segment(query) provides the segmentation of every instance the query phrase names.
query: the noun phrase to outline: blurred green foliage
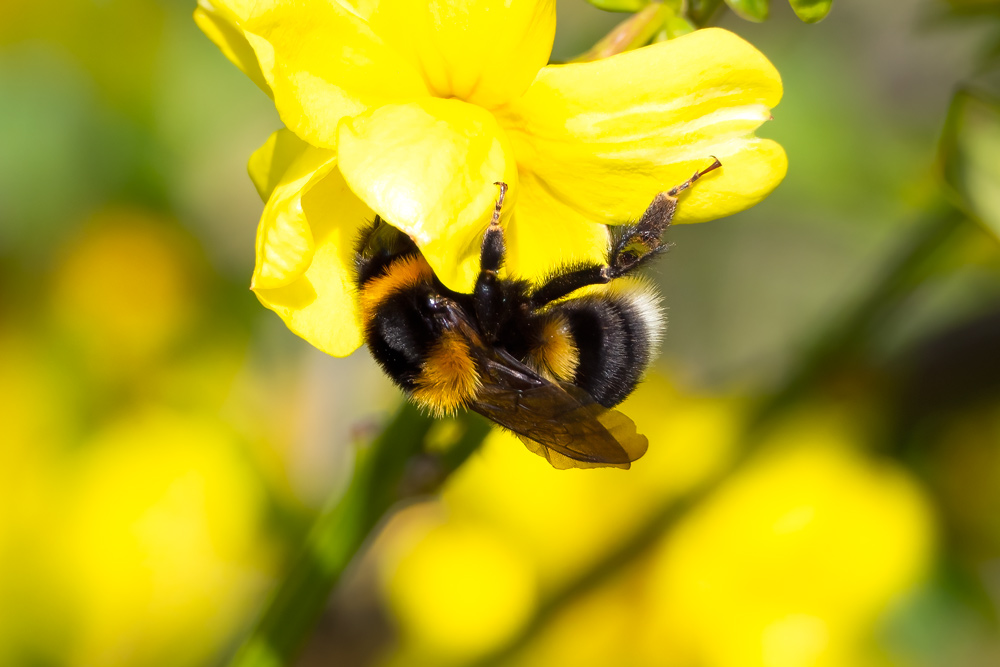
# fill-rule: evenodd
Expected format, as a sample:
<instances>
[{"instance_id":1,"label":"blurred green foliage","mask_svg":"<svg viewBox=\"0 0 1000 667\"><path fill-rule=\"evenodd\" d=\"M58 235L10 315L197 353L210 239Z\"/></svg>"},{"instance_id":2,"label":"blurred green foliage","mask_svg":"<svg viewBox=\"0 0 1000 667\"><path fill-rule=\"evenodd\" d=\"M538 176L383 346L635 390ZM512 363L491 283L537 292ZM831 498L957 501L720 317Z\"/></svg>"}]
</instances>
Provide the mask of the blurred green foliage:
<instances>
[{"instance_id":1,"label":"blurred green foliage","mask_svg":"<svg viewBox=\"0 0 1000 667\"><path fill-rule=\"evenodd\" d=\"M747 20L759 22L767 19L769 15L769 0L726 0L726 4L739 16Z\"/></svg>"},{"instance_id":2,"label":"blurred green foliage","mask_svg":"<svg viewBox=\"0 0 1000 667\"><path fill-rule=\"evenodd\" d=\"M790 5L800 19L807 23L813 23L822 20L829 12L832 6L832 0L790 0Z\"/></svg>"},{"instance_id":3,"label":"blurred green foliage","mask_svg":"<svg viewBox=\"0 0 1000 667\"><path fill-rule=\"evenodd\" d=\"M685 2L678 0L665 0L661 2L654 0L588 0L593 6L606 11L636 13L652 5L665 5L677 13L685 12L699 23L716 11L722 0L692 0ZM770 8L770 0L725 0L726 5L742 18L749 21L760 22L768 19ZM822 20L830 11L833 0L788 0L796 15L804 22L813 23ZM989 4L992 0L974 0L965 3L960 0L954 4L969 5Z\"/></svg>"},{"instance_id":4,"label":"blurred green foliage","mask_svg":"<svg viewBox=\"0 0 1000 667\"><path fill-rule=\"evenodd\" d=\"M606 11L617 12L627 12L631 13L638 12L645 8L651 3L650 0L588 0L594 6Z\"/></svg>"},{"instance_id":5,"label":"blurred green foliage","mask_svg":"<svg viewBox=\"0 0 1000 667\"><path fill-rule=\"evenodd\" d=\"M959 205L984 224L996 235L1000 236L1000 162L997 158L1000 153L1000 85L1000 68L991 73L995 79L991 82L983 78L959 91L953 99L942 139L941 160L945 181Z\"/></svg>"}]
</instances>

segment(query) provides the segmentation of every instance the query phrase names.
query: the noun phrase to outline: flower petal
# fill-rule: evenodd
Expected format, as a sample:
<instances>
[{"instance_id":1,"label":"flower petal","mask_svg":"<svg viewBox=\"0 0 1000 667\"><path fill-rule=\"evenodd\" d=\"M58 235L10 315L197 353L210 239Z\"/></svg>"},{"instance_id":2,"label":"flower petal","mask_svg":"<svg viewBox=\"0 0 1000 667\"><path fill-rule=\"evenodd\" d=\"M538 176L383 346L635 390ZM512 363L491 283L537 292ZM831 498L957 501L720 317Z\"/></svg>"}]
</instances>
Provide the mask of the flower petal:
<instances>
[{"instance_id":1,"label":"flower petal","mask_svg":"<svg viewBox=\"0 0 1000 667\"><path fill-rule=\"evenodd\" d=\"M254 288L260 301L284 320L289 329L326 353L336 356L347 356L363 343L363 330L355 293L354 242L361 227L374 217L373 212L351 192L338 170L334 170L310 187L301 198L301 210L315 241L315 249L309 267L292 282L276 289Z\"/></svg>"},{"instance_id":2,"label":"flower petal","mask_svg":"<svg viewBox=\"0 0 1000 667\"><path fill-rule=\"evenodd\" d=\"M440 279L453 290L470 293L476 279L480 243L498 194L497 180L509 184L508 207L512 205L517 191L517 171L509 143L492 114L479 107L455 100L429 98L412 103L386 106L342 123L339 135L339 166L352 190L376 212L414 240Z\"/></svg>"},{"instance_id":3,"label":"flower petal","mask_svg":"<svg viewBox=\"0 0 1000 667\"><path fill-rule=\"evenodd\" d=\"M595 223L546 192L534 175L527 173L521 176L521 188L513 218L506 228L507 266L510 274L536 282L549 275L556 268L583 262L604 263L610 236L605 225Z\"/></svg>"},{"instance_id":4,"label":"flower petal","mask_svg":"<svg viewBox=\"0 0 1000 667\"><path fill-rule=\"evenodd\" d=\"M522 95L548 59L554 38L556 21L555 2L551 0L432 0L428 2L415 2L411 0L383 0L371 17L372 29L417 65L433 95L444 98L454 97L489 109Z\"/></svg>"},{"instance_id":5,"label":"flower petal","mask_svg":"<svg viewBox=\"0 0 1000 667\"><path fill-rule=\"evenodd\" d=\"M259 3L244 26L249 41L257 55L263 75L273 91L277 109L286 126L310 144L327 148L336 148L336 129L341 118L361 113L370 107L427 95L427 89L414 64L386 45L354 8L335 2L318 1L314 2Z\"/></svg>"},{"instance_id":6,"label":"flower petal","mask_svg":"<svg viewBox=\"0 0 1000 667\"><path fill-rule=\"evenodd\" d=\"M308 145L287 129L284 128L273 133L263 145L253 153L248 163L248 172L262 199L266 202L290 166L308 149Z\"/></svg>"},{"instance_id":7,"label":"flower petal","mask_svg":"<svg viewBox=\"0 0 1000 667\"><path fill-rule=\"evenodd\" d=\"M270 96L272 93L262 73L255 54L242 30L241 25L249 13L251 0L199 0L199 4L194 13L194 20L201 30L212 40L228 59L242 71L259 87Z\"/></svg>"},{"instance_id":8,"label":"flower petal","mask_svg":"<svg viewBox=\"0 0 1000 667\"><path fill-rule=\"evenodd\" d=\"M534 171L549 192L588 217L616 223L641 215L656 193L677 185L718 157L723 165L684 195L674 222L699 222L735 213L759 202L782 180L788 164L783 149L773 141L755 138L751 133L771 116L769 109L777 104L783 91L778 73L762 54L738 36L722 29L705 29L671 40L595 62L545 67L523 98L496 113L507 129L522 169Z\"/></svg>"},{"instance_id":9,"label":"flower petal","mask_svg":"<svg viewBox=\"0 0 1000 667\"><path fill-rule=\"evenodd\" d=\"M302 204L302 199L312 186L336 167L336 154L332 151L310 147L289 166L281 180L274 189L266 205L258 228L256 248L256 264L250 289L271 289L288 285L302 275L312 262L314 249L314 238Z\"/></svg>"}]
</instances>

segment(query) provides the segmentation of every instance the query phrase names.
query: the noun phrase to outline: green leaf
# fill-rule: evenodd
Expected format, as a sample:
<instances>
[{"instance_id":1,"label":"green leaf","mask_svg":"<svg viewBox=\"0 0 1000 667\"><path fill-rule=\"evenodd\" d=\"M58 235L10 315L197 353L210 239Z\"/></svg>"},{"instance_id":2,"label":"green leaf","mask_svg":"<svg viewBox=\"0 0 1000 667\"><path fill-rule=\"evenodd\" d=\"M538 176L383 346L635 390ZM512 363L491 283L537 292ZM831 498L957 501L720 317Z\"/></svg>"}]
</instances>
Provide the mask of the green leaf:
<instances>
[{"instance_id":1,"label":"green leaf","mask_svg":"<svg viewBox=\"0 0 1000 667\"><path fill-rule=\"evenodd\" d=\"M803 22L810 23L814 23L819 21L826 17L830 10L832 4L832 0L789 0L792 8L796 14Z\"/></svg>"},{"instance_id":2,"label":"green leaf","mask_svg":"<svg viewBox=\"0 0 1000 667\"><path fill-rule=\"evenodd\" d=\"M994 81L985 81L985 86L969 87L959 91L953 98L940 147L940 161L946 186L955 203L1000 238L1000 144L1000 76L994 76Z\"/></svg>"},{"instance_id":3,"label":"green leaf","mask_svg":"<svg viewBox=\"0 0 1000 667\"><path fill-rule=\"evenodd\" d=\"M658 42L666 41L692 32L696 30L696 26L683 17L679 16L674 16L664 21L662 29L657 34L653 41Z\"/></svg>"},{"instance_id":4,"label":"green leaf","mask_svg":"<svg viewBox=\"0 0 1000 667\"><path fill-rule=\"evenodd\" d=\"M723 5L723 0L685 0L681 11L677 14L684 15L698 28L705 27L712 21Z\"/></svg>"},{"instance_id":5,"label":"green leaf","mask_svg":"<svg viewBox=\"0 0 1000 667\"><path fill-rule=\"evenodd\" d=\"M769 0L726 0L726 4L737 14L744 19L756 22L761 22L767 19L769 14Z\"/></svg>"},{"instance_id":6,"label":"green leaf","mask_svg":"<svg viewBox=\"0 0 1000 667\"><path fill-rule=\"evenodd\" d=\"M640 11L650 3L650 0L587 0L590 4L605 11L614 12L625 12L632 13Z\"/></svg>"}]
</instances>

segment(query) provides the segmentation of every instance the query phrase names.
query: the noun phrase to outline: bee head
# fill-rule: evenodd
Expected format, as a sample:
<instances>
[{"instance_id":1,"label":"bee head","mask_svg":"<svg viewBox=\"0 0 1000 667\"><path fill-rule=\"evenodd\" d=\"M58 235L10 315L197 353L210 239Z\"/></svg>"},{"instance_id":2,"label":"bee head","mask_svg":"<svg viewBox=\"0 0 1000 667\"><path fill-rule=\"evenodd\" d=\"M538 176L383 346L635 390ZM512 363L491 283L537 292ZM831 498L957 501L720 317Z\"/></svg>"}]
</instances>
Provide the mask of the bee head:
<instances>
[{"instance_id":1,"label":"bee head","mask_svg":"<svg viewBox=\"0 0 1000 667\"><path fill-rule=\"evenodd\" d=\"M455 327L457 323L456 304L450 299L443 295L431 285L422 285L414 290L415 305L426 326L435 333L439 334Z\"/></svg>"}]
</instances>

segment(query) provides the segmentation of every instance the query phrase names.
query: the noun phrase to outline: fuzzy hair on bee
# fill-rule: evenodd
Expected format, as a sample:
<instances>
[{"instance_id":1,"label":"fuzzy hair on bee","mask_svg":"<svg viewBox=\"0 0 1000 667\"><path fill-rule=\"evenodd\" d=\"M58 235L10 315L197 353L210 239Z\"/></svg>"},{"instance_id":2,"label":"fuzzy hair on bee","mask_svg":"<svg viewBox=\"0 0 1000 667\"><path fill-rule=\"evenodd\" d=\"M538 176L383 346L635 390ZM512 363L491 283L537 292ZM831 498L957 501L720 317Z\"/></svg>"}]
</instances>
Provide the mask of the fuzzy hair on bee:
<instances>
[{"instance_id":1,"label":"fuzzy hair on bee","mask_svg":"<svg viewBox=\"0 0 1000 667\"><path fill-rule=\"evenodd\" d=\"M501 182L493 217L484 234L480 252L480 270L472 294L453 292L439 280L412 240L378 217L359 234L355 251L356 277L364 325L364 338L376 362L411 399L434 415L442 416L470 408L517 435L531 451L546 458L556 468L628 467L647 450L648 442L629 418L614 408L633 391L656 356L665 322L657 289L634 273L669 247L662 236L674 217L679 193L722 164L717 160L671 190L658 194L638 221L609 227L609 245L604 262L563 266L538 283L500 275L506 252L500 218L507 186ZM582 288L596 285L606 287L575 295Z\"/></svg>"}]
</instances>

